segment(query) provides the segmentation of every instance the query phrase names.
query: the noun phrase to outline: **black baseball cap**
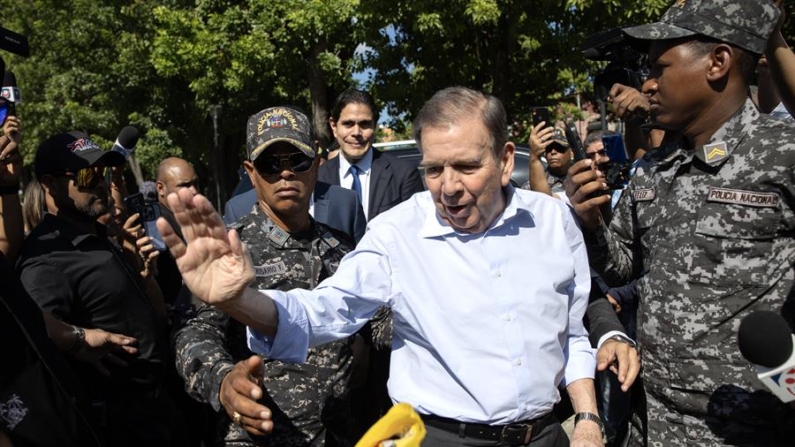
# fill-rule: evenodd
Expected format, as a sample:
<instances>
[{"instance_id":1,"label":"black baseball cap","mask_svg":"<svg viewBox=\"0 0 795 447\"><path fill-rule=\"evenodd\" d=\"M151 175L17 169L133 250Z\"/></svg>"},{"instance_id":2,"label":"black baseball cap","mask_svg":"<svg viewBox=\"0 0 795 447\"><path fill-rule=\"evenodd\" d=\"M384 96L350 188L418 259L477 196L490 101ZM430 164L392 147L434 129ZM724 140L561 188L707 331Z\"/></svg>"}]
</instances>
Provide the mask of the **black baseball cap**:
<instances>
[{"instance_id":1,"label":"black baseball cap","mask_svg":"<svg viewBox=\"0 0 795 447\"><path fill-rule=\"evenodd\" d=\"M116 151L104 151L84 133L76 131L60 134L51 137L40 145L36 153L34 164L34 169L37 179L45 175L60 175L66 172L76 172L81 169L100 165L113 167L122 165L126 162L124 156Z\"/></svg>"}]
</instances>

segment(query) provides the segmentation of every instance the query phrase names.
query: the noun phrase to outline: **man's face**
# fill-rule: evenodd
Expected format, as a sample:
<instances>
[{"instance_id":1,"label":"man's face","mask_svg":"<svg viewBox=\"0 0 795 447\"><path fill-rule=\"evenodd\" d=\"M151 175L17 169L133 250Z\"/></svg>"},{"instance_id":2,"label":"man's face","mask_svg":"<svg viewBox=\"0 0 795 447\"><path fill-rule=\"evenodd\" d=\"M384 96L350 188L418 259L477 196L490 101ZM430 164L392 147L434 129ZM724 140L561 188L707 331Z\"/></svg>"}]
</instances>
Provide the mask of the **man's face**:
<instances>
[{"instance_id":1,"label":"man's face","mask_svg":"<svg viewBox=\"0 0 795 447\"><path fill-rule=\"evenodd\" d=\"M278 216L308 214L310 199L317 179L318 157L311 159L287 142L279 142L274 144L252 162L248 160L244 161L244 166L250 177L257 194L259 203L264 205ZM272 171L269 167L279 167Z\"/></svg>"},{"instance_id":2,"label":"man's face","mask_svg":"<svg viewBox=\"0 0 795 447\"><path fill-rule=\"evenodd\" d=\"M375 132L375 125L373 112L368 105L359 103L351 103L344 107L337 122L331 121L331 127L335 137L340 145L341 152L349 162L354 163L361 159L367 152L370 148L374 140Z\"/></svg>"},{"instance_id":3,"label":"man's face","mask_svg":"<svg viewBox=\"0 0 795 447\"><path fill-rule=\"evenodd\" d=\"M166 198L170 193L178 193L179 190L187 188L194 194L198 194L198 177L193 168L187 164L175 164L169 168L164 180L156 182L156 187L158 191L158 197L162 205L169 207Z\"/></svg>"},{"instance_id":4,"label":"man's face","mask_svg":"<svg viewBox=\"0 0 795 447\"><path fill-rule=\"evenodd\" d=\"M76 174L53 177L49 184L48 192L57 208L59 213L63 212L82 220L95 220L107 213L109 208L109 195L108 186L104 177L104 166L89 168L94 171L94 181L88 186L78 186Z\"/></svg>"},{"instance_id":5,"label":"man's face","mask_svg":"<svg viewBox=\"0 0 795 447\"><path fill-rule=\"evenodd\" d=\"M594 161L595 165L599 165L607 163L611 160L610 159L605 150L604 144L600 139L588 145L588 146L585 150L586 157Z\"/></svg>"},{"instance_id":6,"label":"man's face","mask_svg":"<svg viewBox=\"0 0 795 447\"><path fill-rule=\"evenodd\" d=\"M501 189L508 185L513 168L514 144L506 143L502 157L498 160L494 158L491 148L491 138L486 128L478 118L469 118L449 127L423 129L422 138L422 166L425 170L425 180L434 200L439 217L459 231L470 233L479 233L485 231L505 208L505 198Z\"/></svg>"},{"instance_id":7,"label":"man's face","mask_svg":"<svg viewBox=\"0 0 795 447\"><path fill-rule=\"evenodd\" d=\"M558 144L553 143L546 147L545 158L546 158L550 169L557 170L568 169L572 156L572 151L568 148L566 148ZM559 151L563 149L563 153Z\"/></svg>"},{"instance_id":8,"label":"man's face","mask_svg":"<svg viewBox=\"0 0 795 447\"><path fill-rule=\"evenodd\" d=\"M652 41L649 52L650 74L642 88L644 94L649 95L651 116L656 122L671 130L682 130L685 125L694 121L708 105L706 93L711 90L706 77L706 72L710 62L709 55L699 54L689 45L681 41Z\"/></svg>"}]
</instances>

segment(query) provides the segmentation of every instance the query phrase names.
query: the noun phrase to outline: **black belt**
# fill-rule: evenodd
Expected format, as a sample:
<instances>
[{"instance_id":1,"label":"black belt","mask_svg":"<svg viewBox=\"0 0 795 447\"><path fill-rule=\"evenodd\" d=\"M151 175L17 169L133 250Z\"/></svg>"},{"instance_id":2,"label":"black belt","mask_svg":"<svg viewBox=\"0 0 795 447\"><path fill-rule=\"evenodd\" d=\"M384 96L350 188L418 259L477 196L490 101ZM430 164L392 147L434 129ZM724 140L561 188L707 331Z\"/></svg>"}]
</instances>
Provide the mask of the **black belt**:
<instances>
[{"instance_id":1,"label":"black belt","mask_svg":"<svg viewBox=\"0 0 795 447\"><path fill-rule=\"evenodd\" d=\"M468 437L486 440L497 441L507 444L516 445L525 445L529 443L535 433L539 433L544 427L558 421L551 412L546 415L532 420L505 425L492 425L472 423L465 423L452 419L431 415L421 415L423 422L427 425L455 434L462 438Z\"/></svg>"}]
</instances>

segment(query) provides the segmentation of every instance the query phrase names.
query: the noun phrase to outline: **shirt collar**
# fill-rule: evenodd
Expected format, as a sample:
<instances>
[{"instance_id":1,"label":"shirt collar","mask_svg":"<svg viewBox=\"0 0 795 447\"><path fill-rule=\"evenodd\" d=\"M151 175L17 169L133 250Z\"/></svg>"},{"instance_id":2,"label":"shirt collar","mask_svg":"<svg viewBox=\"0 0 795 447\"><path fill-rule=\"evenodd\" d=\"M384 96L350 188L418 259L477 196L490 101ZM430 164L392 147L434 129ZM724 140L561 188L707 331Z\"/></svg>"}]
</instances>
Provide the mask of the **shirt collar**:
<instances>
[{"instance_id":1,"label":"shirt collar","mask_svg":"<svg viewBox=\"0 0 795 447\"><path fill-rule=\"evenodd\" d=\"M502 189L506 197L506 206L502 213L499 214L495 220L485 232L476 234L461 232L457 231L446 222L440 218L436 210L435 202L430 194L427 196L430 200L430 208L426 206L425 221L420 231L420 237L426 238L430 238L455 234L467 237L477 237L502 225L507 221L515 216L522 210L529 211L527 205L517 193L513 186L510 184Z\"/></svg>"},{"instance_id":2,"label":"shirt collar","mask_svg":"<svg viewBox=\"0 0 795 447\"><path fill-rule=\"evenodd\" d=\"M372 165L373 157L373 151L377 149L371 146L369 150L365 154L356 164L361 172L369 174ZM341 152L339 156L340 160L340 168L342 177L348 176L351 164L344 156Z\"/></svg>"},{"instance_id":3,"label":"shirt collar","mask_svg":"<svg viewBox=\"0 0 795 447\"><path fill-rule=\"evenodd\" d=\"M88 238L95 236L101 239L107 238L107 232L105 226L100 224L96 223L97 233L96 235L85 232L65 219L57 217L58 216L49 213L45 213L43 221L51 229L58 232L59 235L76 247Z\"/></svg>"}]
</instances>

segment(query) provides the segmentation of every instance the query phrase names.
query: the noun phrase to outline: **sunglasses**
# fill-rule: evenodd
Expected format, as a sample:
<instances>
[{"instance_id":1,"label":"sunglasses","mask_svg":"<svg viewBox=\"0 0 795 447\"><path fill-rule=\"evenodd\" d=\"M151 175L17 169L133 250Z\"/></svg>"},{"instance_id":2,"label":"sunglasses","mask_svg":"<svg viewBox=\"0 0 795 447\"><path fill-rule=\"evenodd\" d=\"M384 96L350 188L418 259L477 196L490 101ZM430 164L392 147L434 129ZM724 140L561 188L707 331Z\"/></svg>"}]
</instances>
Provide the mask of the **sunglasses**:
<instances>
[{"instance_id":1,"label":"sunglasses","mask_svg":"<svg viewBox=\"0 0 795 447\"><path fill-rule=\"evenodd\" d=\"M97 166L95 167L84 168L74 172L64 172L65 177L73 178L77 187L91 189L95 188L101 179L104 179L106 185L110 185L112 172L108 167Z\"/></svg>"},{"instance_id":2,"label":"sunglasses","mask_svg":"<svg viewBox=\"0 0 795 447\"><path fill-rule=\"evenodd\" d=\"M554 150L555 151L562 154L568 151L568 148L562 146L558 144L554 144L550 145L545 148L545 153L548 153Z\"/></svg>"},{"instance_id":3,"label":"sunglasses","mask_svg":"<svg viewBox=\"0 0 795 447\"><path fill-rule=\"evenodd\" d=\"M314 159L301 152L281 155L271 154L263 154L257 157L253 163L256 170L263 176L270 176L279 174L282 170L283 163L287 161L289 166L289 170L296 173L300 173L308 171L313 165Z\"/></svg>"},{"instance_id":4,"label":"sunglasses","mask_svg":"<svg viewBox=\"0 0 795 447\"><path fill-rule=\"evenodd\" d=\"M594 160L598 154L599 157L605 157L606 155L606 149L602 149L597 151L585 154L586 158Z\"/></svg>"}]
</instances>

